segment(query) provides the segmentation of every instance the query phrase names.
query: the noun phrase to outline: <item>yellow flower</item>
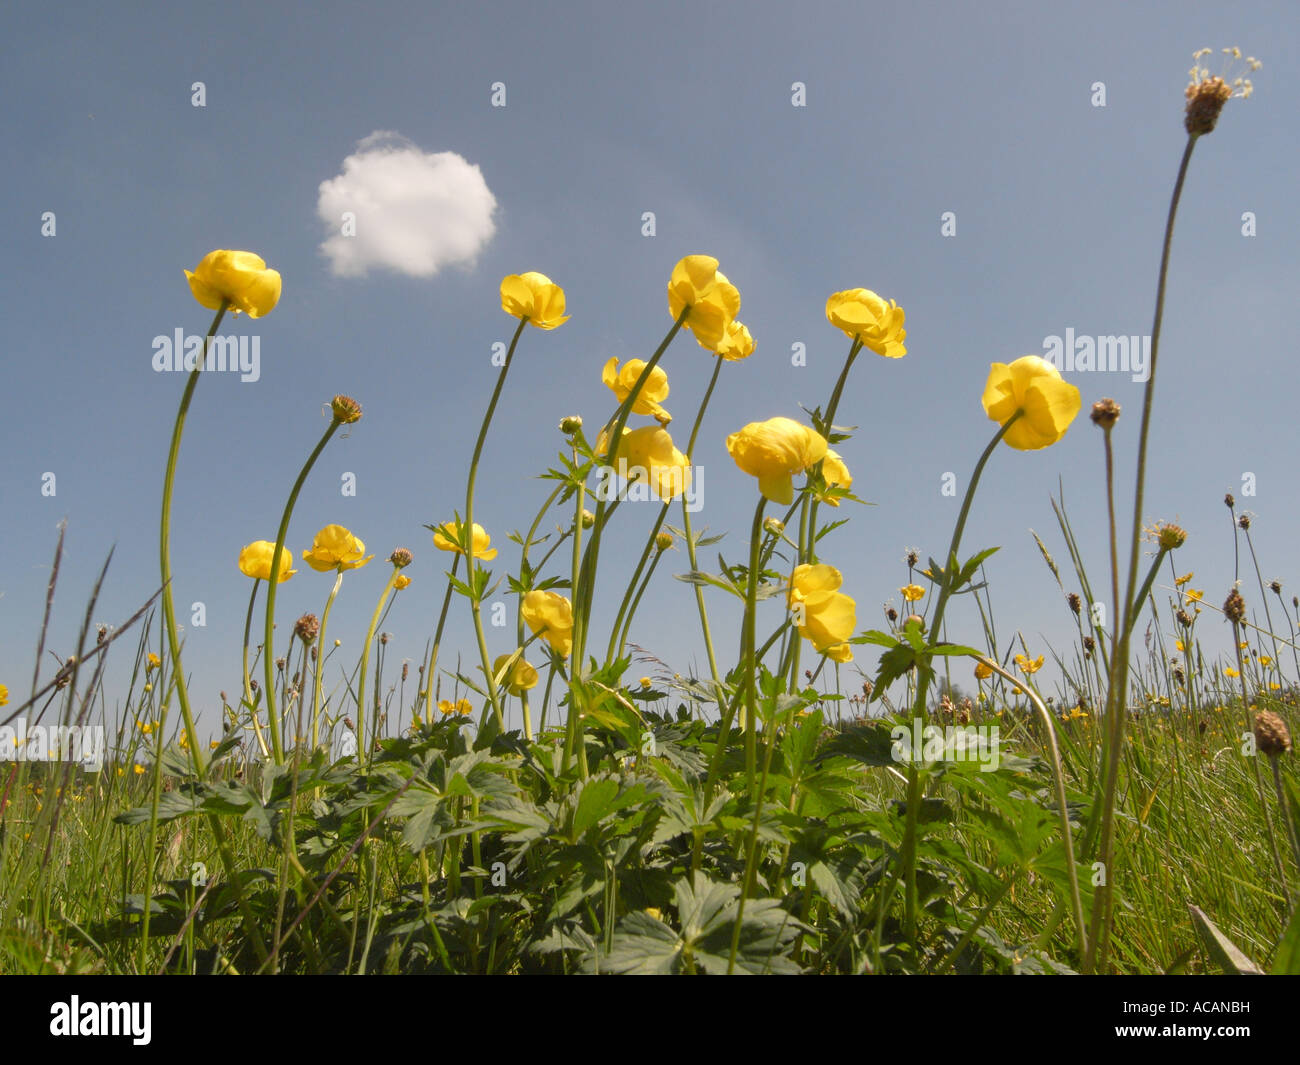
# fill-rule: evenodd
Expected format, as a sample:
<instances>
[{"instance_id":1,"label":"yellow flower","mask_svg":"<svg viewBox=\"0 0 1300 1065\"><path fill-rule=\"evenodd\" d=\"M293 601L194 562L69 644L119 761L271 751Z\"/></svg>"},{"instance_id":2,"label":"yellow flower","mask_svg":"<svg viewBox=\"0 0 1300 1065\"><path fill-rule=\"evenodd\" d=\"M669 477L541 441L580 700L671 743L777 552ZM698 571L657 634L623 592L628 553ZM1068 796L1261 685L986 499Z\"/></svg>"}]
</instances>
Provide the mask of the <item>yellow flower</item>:
<instances>
[{"instance_id":1,"label":"yellow flower","mask_svg":"<svg viewBox=\"0 0 1300 1065\"><path fill-rule=\"evenodd\" d=\"M662 921L662 913L659 908L649 907L644 910L644 913L656 920Z\"/></svg>"},{"instance_id":2,"label":"yellow flower","mask_svg":"<svg viewBox=\"0 0 1300 1065\"><path fill-rule=\"evenodd\" d=\"M845 664L853 660L852 646L847 643L841 643L828 648L826 651L827 656L837 663Z\"/></svg>"},{"instance_id":3,"label":"yellow flower","mask_svg":"<svg viewBox=\"0 0 1300 1065\"><path fill-rule=\"evenodd\" d=\"M568 320L564 290L541 273L529 272L520 275L509 275L502 280L500 288L502 308L506 313L519 318L527 317L530 324L545 330L554 329Z\"/></svg>"},{"instance_id":4,"label":"yellow flower","mask_svg":"<svg viewBox=\"0 0 1300 1065\"><path fill-rule=\"evenodd\" d=\"M737 361L747 358L753 353L755 346L754 340L747 327L739 321L734 319L726 324L723 338L717 350L717 354L727 361Z\"/></svg>"},{"instance_id":5,"label":"yellow flower","mask_svg":"<svg viewBox=\"0 0 1300 1065\"><path fill-rule=\"evenodd\" d=\"M536 668L520 657L502 680L509 693L515 695L520 695L523 691L532 689L537 685L539 678ZM497 657L492 665L494 677L500 675L507 662L513 656L506 654Z\"/></svg>"},{"instance_id":6,"label":"yellow flower","mask_svg":"<svg viewBox=\"0 0 1300 1065\"><path fill-rule=\"evenodd\" d=\"M133 768L134 775L143 775L146 771L144 766L138 763L136 763Z\"/></svg>"},{"instance_id":7,"label":"yellow flower","mask_svg":"<svg viewBox=\"0 0 1300 1065\"><path fill-rule=\"evenodd\" d=\"M991 667L982 661L977 661L974 668L974 674L977 680L982 680L987 679L993 675L993 671Z\"/></svg>"},{"instance_id":8,"label":"yellow flower","mask_svg":"<svg viewBox=\"0 0 1300 1065\"><path fill-rule=\"evenodd\" d=\"M607 462L630 482L643 481L648 476L650 486L663 502L667 502L685 493L691 485L690 461L674 446L670 433L661 426L654 425L631 430L624 428L621 446L608 456ZM602 432L597 444L597 453L603 452L608 447L608 435Z\"/></svg>"},{"instance_id":9,"label":"yellow flower","mask_svg":"<svg viewBox=\"0 0 1300 1065\"><path fill-rule=\"evenodd\" d=\"M1259 662L1261 666L1266 667L1270 666L1273 660L1271 656L1261 655L1259 658Z\"/></svg>"},{"instance_id":10,"label":"yellow flower","mask_svg":"<svg viewBox=\"0 0 1300 1065\"><path fill-rule=\"evenodd\" d=\"M152 652L147 654L146 665L146 673L151 672L160 668L161 662L160 657L156 654ZM291 555L289 561L291 565Z\"/></svg>"},{"instance_id":11,"label":"yellow flower","mask_svg":"<svg viewBox=\"0 0 1300 1065\"><path fill-rule=\"evenodd\" d=\"M260 540L249 544L240 551L238 562L239 569L248 577L269 581L275 546L274 542ZM293 562L292 553L287 548L281 547L280 564L277 583L283 583L297 572L292 568Z\"/></svg>"},{"instance_id":12,"label":"yellow flower","mask_svg":"<svg viewBox=\"0 0 1300 1065\"><path fill-rule=\"evenodd\" d=\"M248 251L215 250L205 255L193 272L185 271L193 295L202 306L216 311L224 300L237 312L245 312L253 319L266 315L276 306L281 294L281 276L277 271L268 269L262 258Z\"/></svg>"},{"instance_id":13,"label":"yellow flower","mask_svg":"<svg viewBox=\"0 0 1300 1065\"><path fill-rule=\"evenodd\" d=\"M469 716L473 711L473 707L471 703L468 699L461 699L454 703L448 700L440 700L438 704L438 709L444 716L453 714L457 714L461 716Z\"/></svg>"},{"instance_id":14,"label":"yellow flower","mask_svg":"<svg viewBox=\"0 0 1300 1065\"><path fill-rule=\"evenodd\" d=\"M641 677L639 682L641 688L647 690L652 687L652 681L650 677L647 676Z\"/></svg>"},{"instance_id":15,"label":"yellow flower","mask_svg":"<svg viewBox=\"0 0 1300 1065\"><path fill-rule=\"evenodd\" d=\"M914 584L910 584L900 589L900 592L906 602L914 602L919 600L924 597L926 591L923 587Z\"/></svg>"},{"instance_id":16,"label":"yellow flower","mask_svg":"<svg viewBox=\"0 0 1300 1065\"><path fill-rule=\"evenodd\" d=\"M827 488L839 487L847 490L851 488L852 482L852 477L847 467L838 453L828 448L826 455L822 462L821 472ZM821 500L829 505L839 507L840 499L830 495L822 495Z\"/></svg>"},{"instance_id":17,"label":"yellow flower","mask_svg":"<svg viewBox=\"0 0 1300 1065\"><path fill-rule=\"evenodd\" d=\"M649 375L632 408L632 413L651 416L665 423L671 421L671 416L660 404L669 394L669 385L666 372L657 365ZM619 369L617 356L608 359L602 370L602 382L612 390L620 403L625 402L646 366L645 359L630 359Z\"/></svg>"},{"instance_id":18,"label":"yellow flower","mask_svg":"<svg viewBox=\"0 0 1300 1065\"><path fill-rule=\"evenodd\" d=\"M1035 450L1050 446L1062 438L1081 407L1081 397L1078 389L1064 380L1052 364L1039 356L1029 355L1016 360L1012 364L992 363L982 402L988 418L1004 425L1019 411L1023 412L1003 438L1008 445L1019 450Z\"/></svg>"},{"instance_id":19,"label":"yellow flower","mask_svg":"<svg viewBox=\"0 0 1300 1065\"><path fill-rule=\"evenodd\" d=\"M1182 640L1176 640L1176 650L1180 652L1185 652L1185 648L1184 644Z\"/></svg>"},{"instance_id":20,"label":"yellow flower","mask_svg":"<svg viewBox=\"0 0 1300 1065\"><path fill-rule=\"evenodd\" d=\"M739 311L741 299L738 291L717 268L718 260L707 255L691 255L683 258L674 267L667 289L670 314L676 319L686 307L691 307L684 326L692 331L701 346L712 352L718 351L728 340L727 327Z\"/></svg>"},{"instance_id":21,"label":"yellow flower","mask_svg":"<svg viewBox=\"0 0 1300 1065\"><path fill-rule=\"evenodd\" d=\"M786 417L776 417L763 422L750 423L727 437L727 449L741 470L759 479L759 488L764 497L779 504L789 504L793 497L792 475L803 471L824 459L828 451L827 440L813 430Z\"/></svg>"},{"instance_id":22,"label":"yellow flower","mask_svg":"<svg viewBox=\"0 0 1300 1065\"><path fill-rule=\"evenodd\" d=\"M311 549L304 551L303 558L314 570L322 572L334 570L342 571L356 569L368 563L374 556L366 556L364 543L342 525L332 524L321 529L316 535Z\"/></svg>"},{"instance_id":23,"label":"yellow flower","mask_svg":"<svg viewBox=\"0 0 1300 1065\"><path fill-rule=\"evenodd\" d=\"M459 544L463 522L446 522L434 531L433 543L436 548L445 551L464 553ZM490 537L480 524L474 522L472 538L472 550L475 558L487 561L495 559L498 553L497 549L490 547Z\"/></svg>"},{"instance_id":24,"label":"yellow flower","mask_svg":"<svg viewBox=\"0 0 1300 1065\"><path fill-rule=\"evenodd\" d=\"M1040 655L1036 659L1030 660L1025 654L1020 654L1015 656L1014 660L1021 671L1027 675L1035 673L1041 669L1044 663L1044 656Z\"/></svg>"},{"instance_id":25,"label":"yellow flower","mask_svg":"<svg viewBox=\"0 0 1300 1065\"><path fill-rule=\"evenodd\" d=\"M0 684L0 707L7 705L9 701L9 693L6 685Z\"/></svg>"},{"instance_id":26,"label":"yellow flower","mask_svg":"<svg viewBox=\"0 0 1300 1065\"><path fill-rule=\"evenodd\" d=\"M1181 587L1188 583L1193 578L1194 574L1193 572L1189 572L1175 579L1175 583L1176 587Z\"/></svg>"},{"instance_id":27,"label":"yellow flower","mask_svg":"<svg viewBox=\"0 0 1300 1065\"><path fill-rule=\"evenodd\" d=\"M573 615L571 602L566 597L550 591L532 590L525 595L521 608L521 615L532 633L541 635L563 658L569 656L572 646Z\"/></svg>"},{"instance_id":28,"label":"yellow flower","mask_svg":"<svg viewBox=\"0 0 1300 1065\"><path fill-rule=\"evenodd\" d=\"M144 735L149 735L153 729L152 723L148 722L142 722L137 717L136 721L137 725L141 730Z\"/></svg>"},{"instance_id":29,"label":"yellow flower","mask_svg":"<svg viewBox=\"0 0 1300 1065\"><path fill-rule=\"evenodd\" d=\"M852 339L860 339L864 346L883 357L900 358L906 354L904 320L904 311L892 300L886 301L874 292L860 287L832 294L825 305L828 320Z\"/></svg>"},{"instance_id":30,"label":"yellow flower","mask_svg":"<svg viewBox=\"0 0 1300 1065\"><path fill-rule=\"evenodd\" d=\"M411 582L411 578L400 574L394 578L394 586L395 590L402 590L409 586Z\"/></svg>"},{"instance_id":31,"label":"yellow flower","mask_svg":"<svg viewBox=\"0 0 1300 1065\"><path fill-rule=\"evenodd\" d=\"M1224 667L1224 674L1230 678L1236 678L1240 676L1240 674L1238 670L1232 667Z\"/></svg>"},{"instance_id":32,"label":"yellow flower","mask_svg":"<svg viewBox=\"0 0 1300 1065\"><path fill-rule=\"evenodd\" d=\"M1188 589L1186 593L1186 601L1190 603L1202 601L1204 594L1203 590L1192 589Z\"/></svg>"},{"instance_id":33,"label":"yellow flower","mask_svg":"<svg viewBox=\"0 0 1300 1065\"><path fill-rule=\"evenodd\" d=\"M855 603L851 597L838 591L843 578L838 570L826 564L801 564L793 571L787 603L793 612L802 608L802 623L797 625L800 634L811 641L818 652L827 652L836 645L845 643L852 634L856 624Z\"/></svg>"}]
</instances>

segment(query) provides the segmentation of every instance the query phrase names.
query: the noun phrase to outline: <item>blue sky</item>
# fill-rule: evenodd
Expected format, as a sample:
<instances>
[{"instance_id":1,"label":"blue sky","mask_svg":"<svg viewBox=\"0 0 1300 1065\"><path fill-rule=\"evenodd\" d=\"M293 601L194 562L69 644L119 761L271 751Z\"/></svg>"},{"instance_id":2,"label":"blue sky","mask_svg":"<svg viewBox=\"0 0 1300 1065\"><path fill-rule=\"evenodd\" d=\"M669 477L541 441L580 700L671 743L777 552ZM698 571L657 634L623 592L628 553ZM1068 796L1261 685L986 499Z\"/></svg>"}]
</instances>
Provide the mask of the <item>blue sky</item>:
<instances>
[{"instance_id":1,"label":"blue sky","mask_svg":"<svg viewBox=\"0 0 1300 1065\"><path fill-rule=\"evenodd\" d=\"M1043 351L1046 336L1149 334L1165 211L1184 140L1181 97L1194 49L1236 44L1264 60L1250 101L1235 100L1195 152L1174 242L1145 517L1178 520L1191 534L1176 563L1218 604L1232 585L1232 535L1221 497L1229 489L1250 513L1264 577L1300 592L1295 552L1293 309L1297 284L1297 22L1292 4L677 4L428 6L424 4L31 5L7 17L0 76L6 142L3 351L6 412L0 423L0 684L26 692L58 522L69 523L49 648L70 654L94 576L111 546L117 549L94 620L116 625L157 588L157 513L169 434L185 377L152 370L153 337L208 327L181 274L214 247L254 250L284 276L283 298L271 316L222 328L260 338L260 379L201 379L184 438L172 527L177 609L203 601L207 625L186 628L186 665L202 721L214 726L218 690L236 693L248 581L234 565L245 542L272 538L296 471L325 426L321 405L342 391L363 403L365 418L328 447L300 498L288 539L298 558L322 524L341 522L363 538L378 560L346 578L330 627L354 662L395 546L413 550L412 583L388 615L389 663L421 658L441 601L445 561L421 526L462 506L467 460L495 379L490 347L511 334L496 293L504 274L540 270L565 287L572 319L557 331L526 331L484 456L476 514L512 567L518 556L506 533L526 527L549 488L534 478L563 444L556 423L571 412L597 424L612 408L599 371L607 357L648 357L669 327L664 285L681 255L711 253L740 290L757 353L725 369L695 455L707 485L699 525L724 533L727 558L740 560L757 489L722 444L742 424L826 403L848 345L823 314L830 292L867 286L906 308L908 357L894 362L864 354L850 379L838 420L861 428L841 449L867 507L823 543L868 629L905 581L904 548L943 552L960 502L940 494L945 471L964 481L993 430L979 403L989 364ZM1085 413L1058 446L1033 454L1002 449L989 464L964 547L1003 546L988 566L999 633L1065 652L1074 624L1028 530L1068 564L1048 499L1060 482L1095 584L1106 583L1101 437L1085 410L1107 394L1125 406L1117 440L1121 515L1128 511L1142 386L1122 373L1067 374L1082 391ZM337 276L324 252L319 188L381 130L424 153L453 152L478 169L496 207L476 255L426 276L375 266L364 276ZM684 552L675 551L647 595L631 638L686 675L704 662ZM610 618L655 507L622 507L602 558L597 618ZM665 355L675 429L685 436L711 369L707 355L685 335ZM323 607L331 579L304 567L280 592L280 647L294 617ZM477 664L466 603L456 602L442 660ZM737 614L715 597L714 628L723 659L734 660ZM107 708L122 700L134 637L113 653ZM952 639L979 641L979 617L965 604L948 615ZM1211 648L1228 646L1223 623L1206 612L1200 632ZM488 634L493 655L513 649L512 624ZM506 107L491 107L492 83L506 84ZM806 107L791 106L792 83L806 84ZM41 236L42 213L55 212L56 236ZM356 498L340 495L343 474L356 474ZM1243 213L1254 212L1258 235L1242 236ZM946 211L956 213L956 236L939 232ZM806 345L807 366L791 365L793 344ZM44 473L56 474L56 496L41 495ZM1242 592L1260 607L1252 572Z\"/></svg>"}]
</instances>

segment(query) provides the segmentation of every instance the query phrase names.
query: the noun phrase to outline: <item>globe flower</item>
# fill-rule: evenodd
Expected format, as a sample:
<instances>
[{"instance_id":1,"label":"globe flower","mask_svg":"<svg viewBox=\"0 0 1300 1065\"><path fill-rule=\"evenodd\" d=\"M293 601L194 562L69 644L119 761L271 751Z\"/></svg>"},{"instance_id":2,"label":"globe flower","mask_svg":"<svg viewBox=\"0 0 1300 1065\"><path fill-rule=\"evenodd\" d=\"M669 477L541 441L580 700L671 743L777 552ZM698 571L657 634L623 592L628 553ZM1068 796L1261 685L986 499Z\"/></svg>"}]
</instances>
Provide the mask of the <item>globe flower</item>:
<instances>
[{"instance_id":1,"label":"globe flower","mask_svg":"<svg viewBox=\"0 0 1300 1065\"><path fill-rule=\"evenodd\" d=\"M690 461L675 447L669 432L660 426L648 426L632 430L624 429L621 445L610 453L606 461L630 482L644 481L648 477L650 486L662 501L667 502L685 493L691 484ZM598 453L603 452L608 445L607 435L602 433L597 446Z\"/></svg>"},{"instance_id":2,"label":"globe flower","mask_svg":"<svg viewBox=\"0 0 1300 1065\"><path fill-rule=\"evenodd\" d=\"M551 647L563 657L567 657L571 652L573 623L572 606L568 598L551 591L534 590L526 593L521 606L521 615L531 631L545 639Z\"/></svg>"},{"instance_id":3,"label":"globe flower","mask_svg":"<svg viewBox=\"0 0 1300 1065\"><path fill-rule=\"evenodd\" d=\"M545 275L535 272L528 272L521 275L509 275L502 280L500 288L502 308L506 313L519 318L527 318L530 324L545 330L554 329L568 320L564 290Z\"/></svg>"},{"instance_id":4,"label":"globe flower","mask_svg":"<svg viewBox=\"0 0 1300 1065\"><path fill-rule=\"evenodd\" d=\"M852 646L847 643L841 643L828 648L826 651L827 656L837 663L842 664L847 664L853 660Z\"/></svg>"},{"instance_id":5,"label":"globe flower","mask_svg":"<svg viewBox=\"0 0 1300 1065\"><path fill-rule=\"evenodd\" d=\"M993 675L993 670L989 665L982 661L977 661L974 667L974 675L978 681L987 679Z\"/></svg>"},{"instance_id":6,"label":"globe flower","mask_svg":"<svg viewBox=\"0 0 1300 1065\"><path fill-rule=\"evenodd\" d=\"M689 255L679 261L672 272L668 286L669 312L676 320L689 305L685 326L692 331L701 346L712 352L717 351L727 338L727 327L739 311L741 300L739 292L717 268L718 260L707 255Z\"/></svg>"},{"instance_id":7,"label":"globe flower","mask_svg":"<svg viewBox=\"0 0 1300 1065\"><path fill-rule=\"evenodd\" d=\"M1064 380L1054 365L1039 356L1029 355L1016 360L1012 364L992 363L982 400L988 418L1004 425L1018 412L1022 412L1003 439L1010 446L1019 450L1036 450L1052 445L1062 438L1081 407L1081 397L1078 389Z\"/></svg>"},{"instance_id":8,"label":"globe flower","mask_svg":"<svg viewBox=\"0 0 1300 1065\"><path fill-rule=\"evenodd\" d=\"M892 300L886 301L874 292L860 287L835 293L828 298L826 312L828 320L852 339L860 340L865 347L882 356L890 358L900 358L906 355L904 320L904 311Z\"/></svg>"},{"instance_id":9,"label":"globe flower","mask_svg":"<svg viewBox=\"0 0 1300 1065\"><path fill-rule=\"evenodd\" d=\"M847 467L838 453L828 448L826 455L822 461L821 474L827 488L840 487L847 490L851 488L852 482L852 477ZM820 498L828 505L837 507L841 504L839 499L830 495L825 495Z\"/></svg>"},{"instance_id":10,"label":"globe flower","mask_svg":"<svg viewBox=\"0 0 1300 1065\"><path fill-rule=\"evenodd\" d=\"M826 564L802 564L793 571L788 597L788 604L792 610L802 607L802 623L797 626L801 635L810 640L818 651L830 653L830 649L846 642L853 632L856 625L855 602L851 597L838 591L843 578L838 570Z\"/></svg>"},{"instance_id":11,"label":"globe flower","mask_svg":"<svg viewBox=\"0 0 1300 1065\"><path fill-rule=\"evenodd\" d=\"M463 553L463 549L459 545L461 522L447 522L434 530L433 542L435 547L444 551ZM490 537L480 524L474 523L473 527L472 542L473 555L477 559L488 561L495 559L498 553L497 549L490 547Z\"/></svg>"},{"instance_id":12,"label":"globe flower","mask_svg":"<svg viewBox=\"0 0 1300 1065\"><path fill-rule=\"evenodd\" d=\"M272 563L275 547L273 542L262 540L248 544L240 552L238 562L239 568L247 577L270 581ZM283 583L297 572L292 567L293 561L291 552L286 548L281 547L280 564L277 583Z\"/></svg>"},{"instance_id":13,"label":"globe flower","mask_svg":"<svg viewBox=\"0 0 1300 1065\"><path fill-rule=\"evenodd\" d=\"M792 475L803 471L824 459L828 451L827 440L813 430L786 417L776 417L763 422L750 423L727 438L727 449L741 470L759 479L759 488L764 497L779 504L789 504L793 498Z\"/></svg>"},{"instance_id":14,"label":"globe flower","mask_svg":"<svg viewBox=\"0 0 1300 1065\"><path fill-rule=\"evenodd\" d=\"M367 564L374 556L366 556L364 543L343 526L332 524L321 529L314 538L312 547L303 553L303 559L315 570L320 572L353 570Z\"/></svg>"},{"instance_id":15,"label":"globe flower","mask_svg":"<svg viewBox=\"0 0 1300 1065\"><path fill-rule=\"evenodd\" d=\"M403 590L409 586L411 582L411 578L404 575L399 575L394 578L394 589L399 591Z\"/></svg>"},{"instance_id":16,"label":"globe flower","mask_svg":"<svg viewBox=\"0 0 1300 1065\"><path fill-rule=\"evenodd\" d=\"M524 659L520 657L506 674L502 682L510 694L519 695L524 691L534 688L539 680L538 670ZM512 654L506 654L496 657L492 667L494 676L499 676Z\"/></svg>"},{"instance_id":17,"label":"globe flower","mask_svg":"<svg viewBox=\"0 0 1300 1065\"><path fill-rule=\"evenodd\" d=\"M215 250L205 255L193 272L185 271L193 296L203 306L216 311L225 300L236 312L245 312L253 319L266 315L276 306L281 294L281 277L278 271L267 269L265 260L249 251Z\"/></svg>"},{"instance_id":18,"label":"globe flower","mask_svg":"<svg viewBox=\"0 0 1300 1065\"><path fill-rule=\"evenodd\" d=\"M632 407L632 413L651 416L666 424L672 417L660 404L670 394L667 373L657 365L651 372ZM628 360L620 371L617 357L611 357L604 366L602 372L602 382L612 390L620 403L625 402L646 366L645 360L639 359Z\"/></svg>"},{"instance_id":19,"label":"globe flower","mask_svg":"<svg viewBox=\"0 0 1300 1065\"><path fill-rule=\"evenodd\" d=\"M747 327L739 321L734 319L725 326L724 335L716 353L726 361L737 361L747 358L753 353L755 346L754 340Z\"/></svg>"}]
</instances>

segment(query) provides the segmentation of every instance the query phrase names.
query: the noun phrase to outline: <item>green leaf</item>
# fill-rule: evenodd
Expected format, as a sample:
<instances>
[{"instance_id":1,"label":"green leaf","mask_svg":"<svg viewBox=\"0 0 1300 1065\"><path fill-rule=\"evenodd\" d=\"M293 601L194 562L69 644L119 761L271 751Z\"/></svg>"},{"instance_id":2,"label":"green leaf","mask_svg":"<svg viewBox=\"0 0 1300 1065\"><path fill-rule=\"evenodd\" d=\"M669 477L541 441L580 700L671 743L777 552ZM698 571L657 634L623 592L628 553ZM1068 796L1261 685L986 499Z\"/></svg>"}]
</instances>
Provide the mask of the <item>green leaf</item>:
<instances>
[{"instance_id":1,"label":"green leaf","mask_svg":"<svg viewBox=\"0 0 1300 1065\"><path fill-rule=\"evenodd\" d=\"M1276 950L1271 971L1273 975L1300 975L1300 906L1297 906L1293 911Z\"/></svg>"},{"instance_id":2,"label":"green leaf","mask_svg":"<svg viewBox=\"0 0 1300 1065\"><path fill-rule=\"evenodd\" d=\"M1263 975L1263 971L1241 951L1224 935L1204 912L1194 905L1189 904L1189 911L1204 946L1213 961L1229 975Z\"/></svg>"}]
</instances>

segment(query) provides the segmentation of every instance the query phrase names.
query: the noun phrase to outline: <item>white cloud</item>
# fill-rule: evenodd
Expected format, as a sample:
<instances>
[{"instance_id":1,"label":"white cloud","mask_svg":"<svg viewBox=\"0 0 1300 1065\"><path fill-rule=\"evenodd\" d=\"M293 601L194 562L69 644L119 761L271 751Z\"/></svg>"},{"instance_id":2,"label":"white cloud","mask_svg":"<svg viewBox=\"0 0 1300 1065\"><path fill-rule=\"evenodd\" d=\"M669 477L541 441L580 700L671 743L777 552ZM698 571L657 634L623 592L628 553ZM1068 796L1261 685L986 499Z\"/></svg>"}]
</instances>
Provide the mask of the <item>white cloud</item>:
<instances>
[{"instance_id":1,"label":"white cloud","mask_svg":"<svg viewBox=\"0 0 1300 1065\"><path fill-rule=\"evenodd\" d=\"M478 167L454 152L426 153L397 133L378 131L358 142L356 151L344 160L341 174L320 184L317 211L332 235L320 245L336 277L363 277L373 266L416 277L433 277L443 266L472 263L494 234L496 201ZM344 235L345 211L355 216L355 236Z\"/></svg>"}]
</instances>

